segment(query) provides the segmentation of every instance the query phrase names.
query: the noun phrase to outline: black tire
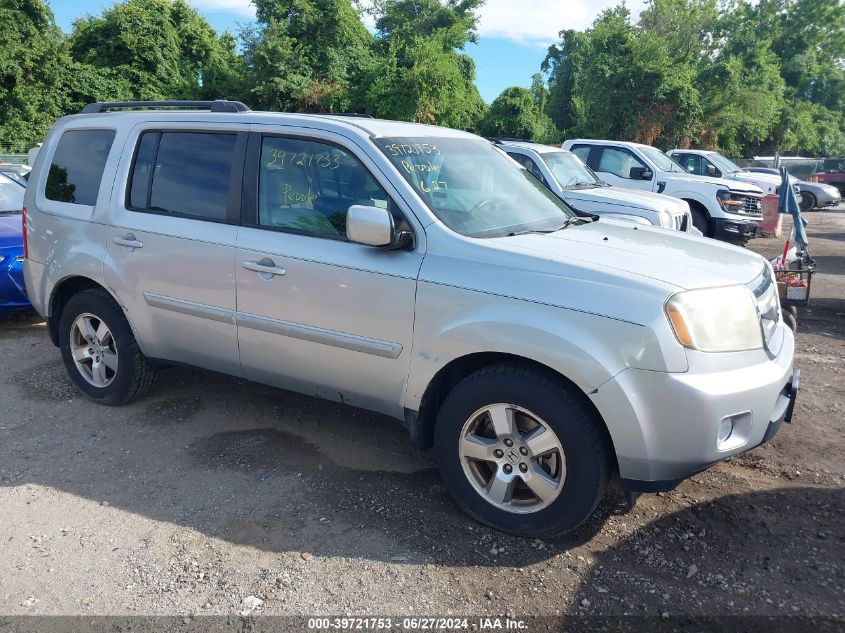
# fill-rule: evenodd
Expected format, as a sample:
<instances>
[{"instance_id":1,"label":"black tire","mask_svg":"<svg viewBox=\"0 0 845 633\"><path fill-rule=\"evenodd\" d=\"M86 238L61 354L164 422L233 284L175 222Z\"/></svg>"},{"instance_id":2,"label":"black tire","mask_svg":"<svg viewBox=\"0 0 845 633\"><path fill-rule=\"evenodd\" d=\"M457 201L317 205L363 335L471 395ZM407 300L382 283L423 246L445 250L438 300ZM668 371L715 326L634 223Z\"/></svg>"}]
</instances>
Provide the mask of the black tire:
<instances>
[{"instance_id":1,"label":"black tire","mask_svg":"<svg viewBox=\"0 0 845 633\"><path fill-rule=\"evenodd\" d=\"M791 310L787 310L783 312L783 318L785 323L793 332L797 332L797 319L795 314Z\"/></svg>"},{"instance_id":2,"label":"black tire","mask_svg":"<svg viewBox=\"0 0 845 633\"><path fill-rule=\"evenodd\" d=\"M691 207L691 213L694 227L700 231L705 237L712 237L712 233L709 218L706 212L697 207Z\"/></svg>"},{"instance_id":3,"label":"black tire","mask_svg":"<svg viewBox=\"0 0 845 633\"><path fill-rule=\"evenodd\" d=\"M816 198L812 193L801 192L801 200L799 206L801 212L807 212L812 210L816 208L817 204Z\"/></svg>"},{"instance_id":4,"label":"black tire","mask_svg":"<svg viewBox=\"0 0 845 633\"><path fill-rule=\"evenodd\" d=\"M106 291L101 289L90 289L79 293L70 298L62 311L59 324L59 345L66 369L71 379L80 390L93 400L104 405L122 405L142 396L155 381L156 371L142 354L123 311ZM117 368L111 383L104 387L98 387L88 382L82 375L76 365L71 352L71 332L76 318L84 314L91 314L104 322L110 331L118 358Z\"/></svg>"},{"instance_id":5,"label":"black tire","mask_svg":"<svg viewBox=\"0 0 845 633\"><path fill-rule=\"evenodd\" d=\"M590 517L605 494L610 470L608 448L599 427L601 423L596 413L573 392L573 388L554 375L521 364L497 364L479 370L464 379L450 392L439 411L435 429L435 454L445 486L456 501L468 514L481 522L501 531L527 537L553 537L575 530ZM458 448L460 434L466 422L479 408L496 403L509 403L529 410L540 416L561 442L566 462L566 474L561 492L549 506L531 513L519 514L502 509L489 502L477 491L464 473Z\"/></svg>"}]
</instances>

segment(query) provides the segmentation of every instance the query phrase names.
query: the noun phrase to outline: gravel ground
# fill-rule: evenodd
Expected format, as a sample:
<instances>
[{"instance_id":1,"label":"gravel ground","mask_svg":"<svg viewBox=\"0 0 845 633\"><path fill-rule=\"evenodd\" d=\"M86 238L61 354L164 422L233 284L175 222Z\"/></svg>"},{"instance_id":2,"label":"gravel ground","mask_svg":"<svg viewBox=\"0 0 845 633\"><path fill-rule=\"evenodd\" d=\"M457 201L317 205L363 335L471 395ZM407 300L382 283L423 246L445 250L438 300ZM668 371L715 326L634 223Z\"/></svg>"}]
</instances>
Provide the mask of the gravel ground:
<instances>
[{"instance_id":1,"label":"gravel ground","mask_svg":"<svg viewBox=\"0 0 845 633\"><path fill-rule=\"evenodd\" d=\"M695 476L673 492L642 496L630 512L614 492L591 523L571 537L547 542L505 536L469 520L444 493L430 455L416 453L397 424L373 414L200 371L174 368L163 373L147 398L123 408L100 407L87 401L72 387L40 320L32 316L0 320L0 349L5 362L0 377L0 615L179 615L187 623L202 615L378 615L633 615L661 619L701 615L845 617L845 493L843 393L845 386L845 208L809 214L811 244L821 271L814 284L812 308L800 314L796 363L802 370L802 387L794 421L769 444ZM784 240L756 240L751 247L773 258Z\"/></svg>"}]
</instances>

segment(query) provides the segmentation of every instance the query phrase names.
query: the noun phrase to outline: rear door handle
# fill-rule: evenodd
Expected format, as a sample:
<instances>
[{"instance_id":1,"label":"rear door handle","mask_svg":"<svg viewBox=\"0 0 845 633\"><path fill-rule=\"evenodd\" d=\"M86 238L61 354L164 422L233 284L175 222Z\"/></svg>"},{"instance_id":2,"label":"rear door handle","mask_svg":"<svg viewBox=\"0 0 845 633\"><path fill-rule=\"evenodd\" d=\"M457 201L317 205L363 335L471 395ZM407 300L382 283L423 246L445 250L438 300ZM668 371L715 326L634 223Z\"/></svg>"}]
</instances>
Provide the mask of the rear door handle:
<instances>
[{"instance_id":1,"label":"rear door handle","mask_svg":"<svg viewBox=\"0 0 845 633\"><path fill-rule=\"evenodd\" d=\"M116 237L112 238L113 243L125 247L132 249L138 249L143 247L143 241L137 240L133 234L129 233L123 237Z\"/></svg>"},{"instance_id":2,"label":"rear door handle","mask_svg":"<svg viewBox=\"0 0 845 633\"><path fill-rule=\"evenodd\" d=\"M282 267L277 265L270 258L264 258L258 262L254 261L246 261L241 264L243 268L263 275L274 276L283 276L286 274L286 270Z\"/></svg>"}]
</instances>

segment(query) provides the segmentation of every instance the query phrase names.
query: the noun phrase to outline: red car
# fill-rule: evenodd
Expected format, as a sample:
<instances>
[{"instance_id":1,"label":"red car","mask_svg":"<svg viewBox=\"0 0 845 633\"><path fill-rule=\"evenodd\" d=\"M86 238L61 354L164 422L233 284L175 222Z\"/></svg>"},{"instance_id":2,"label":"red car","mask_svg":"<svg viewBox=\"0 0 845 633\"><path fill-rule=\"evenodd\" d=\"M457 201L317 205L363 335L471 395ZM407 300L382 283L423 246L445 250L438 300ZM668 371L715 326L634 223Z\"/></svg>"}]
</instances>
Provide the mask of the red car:
<instances>
[{"instance_id":1,"label":"red car","mask_svg":"<svg viewBox=\"0 0 845 633\"><path fill-rule=\"evenodd\" d=\"M845 158L824 159L822 170L815 173L810 177L809 181L831 185L837 187L844 198L845 196Z\"/></svg>"}]
</instances>

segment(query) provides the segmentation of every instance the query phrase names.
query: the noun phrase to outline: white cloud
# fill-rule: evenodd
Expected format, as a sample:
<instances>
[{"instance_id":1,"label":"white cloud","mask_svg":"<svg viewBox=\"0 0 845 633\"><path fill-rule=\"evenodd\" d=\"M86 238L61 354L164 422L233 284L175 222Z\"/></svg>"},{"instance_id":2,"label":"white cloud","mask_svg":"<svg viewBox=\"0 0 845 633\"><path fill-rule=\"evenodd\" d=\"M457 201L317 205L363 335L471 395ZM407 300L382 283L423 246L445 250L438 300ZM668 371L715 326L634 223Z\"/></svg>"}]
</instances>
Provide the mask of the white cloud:
<instances>
[{"instance_id":1,"label":"white cloud","mask_svg":"<svg viewBox=\"0 0 845 633\"><path fill-rule=\"evenodd\" d=\"M246 17L251 18L255 18L255 9L250 0L189 0L190 4L200 11L217 11L234 13Z\"/></svg>"},{"instance_id":2,"label":"white cloud","mask_svg":"<svg viewBox=\"0 0 845 633\"><path fill-rule=\"evenodd\" d=\"M510 40L521 44L545 47L557 41L559 32L565 29L583 29L588 27L603 9L617 5L622 0L488 0L480 11L479 32L482 37L496 37ZM217 11L234 13L251 19L255 17L255 8L250 0L188 0L194 7L202 11ZM629 0L628 5L635 18L645 5L646 0ZM374 30L373 17L365 13L363 17L369 29Z\"/></svg>"},{"instance_id":3,"label":"white cloud","mask_svg":"<svg viewBox=\"0 0 845 633\"><path fill-rule=\"evenodd\" d=\"M483 37L498 37L529 45L547 46L557 41L559 32L566 29L580 30L589 27L602 10L619 4L621 0L488 0L480 11L479 33ZM644 0L633 0L627 3L634 17L638 16L645 4Z\"/></svg>"}]
</instances>

